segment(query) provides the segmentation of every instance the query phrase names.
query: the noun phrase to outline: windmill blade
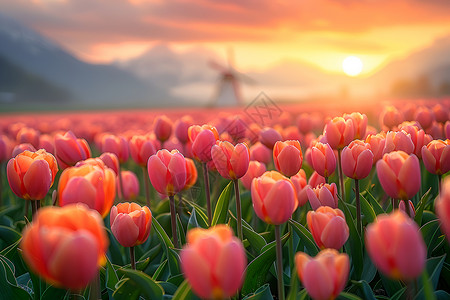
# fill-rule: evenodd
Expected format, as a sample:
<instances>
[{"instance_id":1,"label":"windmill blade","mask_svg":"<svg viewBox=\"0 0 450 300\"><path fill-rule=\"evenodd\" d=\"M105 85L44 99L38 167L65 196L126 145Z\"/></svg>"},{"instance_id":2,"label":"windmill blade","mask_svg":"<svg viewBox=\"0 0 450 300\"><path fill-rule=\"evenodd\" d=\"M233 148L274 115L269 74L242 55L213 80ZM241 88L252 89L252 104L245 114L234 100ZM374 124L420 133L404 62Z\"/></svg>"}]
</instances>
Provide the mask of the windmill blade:
<instances>
[{"instance_id":1,"label":"windmill blade","mask_svg":"<svg viewBox=\"0 0 450 300\"><path fill-rule=\"evenodd\" d=\"M229 47L227 50L227 58L228 66L229 70L234 70L235 57L234 56L234 51L232 47Z\"/></svg>"},{"instance_id":2,"label":"windmill blade","mask_svg":"<svg viewBox=\"0 0 450 300\"><path fill-rule=\"evenodd\" d=\"M215 61L209 60L208 63L209 66L214 69L222 73L229 71L226 68Z\"/></svg>"}]
</instances>

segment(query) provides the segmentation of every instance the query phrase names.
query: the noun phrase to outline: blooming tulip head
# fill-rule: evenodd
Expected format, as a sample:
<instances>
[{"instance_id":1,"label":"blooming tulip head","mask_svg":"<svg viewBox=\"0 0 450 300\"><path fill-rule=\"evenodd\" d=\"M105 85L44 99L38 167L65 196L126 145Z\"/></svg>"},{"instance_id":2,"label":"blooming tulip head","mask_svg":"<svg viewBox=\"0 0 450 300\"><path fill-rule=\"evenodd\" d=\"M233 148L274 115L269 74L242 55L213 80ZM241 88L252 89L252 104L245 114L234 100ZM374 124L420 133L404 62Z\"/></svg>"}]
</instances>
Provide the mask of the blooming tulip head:
<instances>
[{"instance_id":1,"label":"blooming tulip head","mask_svg":"<svg viewBox=\"0 0 450 300\"><path fill-rule=\"evenodd\" d=\"M139 245L143 243L148 239L151 227L152 217L151 212L147 206L141 206L136 203L132 203L124 202L112 207L110 214L110 224L112 233L119 243L124 247L131 247Z\"/></svg>"},{"instance_id":2,"label":"blooming tulip head","mask_svg":"<svg viewBox=\"0 0 450 300\"><path fill-rule=\"evenodd\" d=\"M266 165L270 164L272 160L272 151L268 148L259 142L254 143L250 148L250 160L258 161L265 164Z\"/></svg>"},{"instance_id":3,"label":"blooming tulip head","mask_svg":"<svg viewBox=\"0 0 450 300\"><path fill-rule=\"evenodd\" d=\"M13 192L19 197L28 200L40 200L44 198L52 185L58 169L57 163L55 158L52 154L48 153L43 149L33 152L27 150L10 159L7 165L7 176L9 184Z\"/></svg>"},{"instance_id":4,"label":"blooming tulip head","mask_svg":"<svg viewBox=\"0 0 450 300\"><path fill-rule=\"evenodd\" d=\"M374 157L373 158L373 164L375 164L378 160L382 158L384 149L385 147L386 134L383 132L373 135L371 135L371 134L366 137L365 142L369 144Z\"/></svg>"},{"instance_id":5,"label":"blooming tulip head","mask_svg":"<svg viewBox=\"0 0 450 300\"><path fill-rule=\"evenodd\" d=\"M297 118L296 120L298 129L302 134L306 134L312 131L313 127L313 121L310 114L306 113L301 113Z\"/></svg>"},{"instance_id":6,"label":"blooming tulip head","mask_svg":"<svg viewBox=\"0 0 450 300\"><path fill-rule=\"evenodd\" d=\"M344 148L341 154L342 164L342 168L343 172L347 177L355 179L362 179L368 176L372 168L373 160L373 154L371 150L370 144L364 142L360 140L354 140L348 146Z\"/></svg>"},{"instance_id":7,"label":"blooming tulip head","mask_svg":"<svg viewBox=\"0 0 450 300\"><path fill-rule=\"evenodd\" d=\"M365 238L368 253L375 265L381 272L390 277L397 280L410 280L414 279L420 275L425 265L427 250L418 226L413 220L400 210L398 210L388 215L380 215L375 222L367 226Z\"/></svg>"},{"instance_id":8,"label":"blooming tulip head","mask_svg":"<svg viewBox=\"0 0 450 300\"><path fill-rule=\"evenodd\" d=\"M120 174L118 173L120 168L119 161L117 157L114 153L108 152L104 152L106 153L102 153L99 158L100 159L103 161L104 165L111 169L115 172L116 175Z\"/></svg>"},{"instance_id":9,"label":"blooming tulip head","mask_svg":"<svg viewBox=\"0 0 450 300\"><path fill-rule=\"evenodd\" d=\"M116 176L113 170L105 166L100 159L92 159L91 161L79 162L77 166L67 168L63 171L59 180L58 191L59 206L65 206L74 203L84 203L90 208L98 211L104 218L109 213L116 194Z\"/></svg>"},{"instance_id":10,"label":"blooming tulip head","mask_svg":"<svg viewBox=\"0 0 450 300\"><path fill-rule=\"evenodd\" d=\"M281 141L282 140L282 136L281 135L276 129L268 127L264 127L266 128L261 129L259 133L259 141L269 149L273 149L274 146L277 141Z\"/></svg>"},{"instance_id":11,"label":"blooming tulip head","mask_svg":"<svg viewBox=\"0 0 450 300\"><path fill-rule=\"evenodd\" d=\"M450 169L450 141L448 138L446 141L440 140L435 140L431 141L428 145L422 147L422 158L425 166L428 171L433 174L441 175L447 173Z\"/></svg>"},{"instance_id":12,"label":"blooming tulip head","mask_svg":"<svg viewBox=\"0 0 450 300\"><path fill-rule=\"evenodd\" d=\"M54 138L48 134L41 134L39 140L39 149L45 149L47 152L53 154L51 155L55 155L54 140Z\"/></svg>"},{"instance_id":13,"label":"blooming tulip head","mask_svg":"<svg viewBox=\"0 0 450 300\"><path fill-rule=\"evenodd\" d=\"M357 139L361 139L365 138L366 134L367 125L368 119L366 115L358 112L352 112L354 113L344 115L344 119L352 119L354 130L354 138Z\"/></svg>"},{"instance_id":14,"label":"blooming tulip head","mask_svg":"<svg viewBox=\"0 0 450 300\"><path fill-rule=\"evenodd\" d=\"M325 177L319 175L315 170L311 175L309 179L308 180L308 185L314 188L321 184L325 184L326 182Z\"/></svg>"},{"instance_id":15,"label":"blooming tulip head","mask_svg":"<svg viewBox=\"0 0 450 300\"><path fill-rule=\"evenodd\" d=\"M428 144L433 138L428 134L425 133L424 130L420 129L418 124L417 124L413 122L403 122L403 123L399 125L399 129L409 135L414 146L414 150L413 152L420 160L422 157L421 151L423 146Z\"/></svg>"},{"instance_id":16,"label":"blooming tulip head","mask_svg":"<svg viewBox=\"0 0 450 300\"><path fill-rule=\"evenodd\" d=\"M122 184L124 191L121 190L121 184L117 185L118 190L118 194L121 199L125 199L126 201L130 201L135 200L138 195L139 195L139 181L136 175L136 174L131 171L127 170L122 170L124 171L121 171L122 180Z\"/></svg>"},{"instance_id":17,"label":"blooming tulip head","mask_svg":"<svg viewBox=\"0 0 450 300\"><path fill-rule=\"evenodd\" d=\"M150 135L134 135L129 142L129 147L131 156L134 161L140 166L145 167L147 163L150 156L156 153L155 145L153 139Z\"/></svg>"},{"instance_id":18,"label":"blooming tulip head","mask_svg":"<svg viewBox=\"0 0 450 300\"><path fill-rule=\"evenodd\" d=\"M444 123L449 120L449 111L447 107L439 103L435 104L432 109L436 121L443 124Z\"/></svg>"},{"instance_id":19,"label":"blooming tulip head","mask_svg":"<svg viewBox=\"0 0 450 300\"><path fill-rule=\"evenodd\" d=\"M123 163L128 160L129 156L129 151L128 144L127 140L123 137L121 136L117 136L110 134L106 134L102 136L101 141L101 151L104 152L111 152L115 154L118 158L120 163Z\"/></svg>"},{"instance_id":20,"label":"blooming tulip head","mask_svg":"<svg viewBox=\"0 0 450 300\"><path fill-rule=\"evenodd\" d=\"M293 183L296 194L298 201L298 206L302 206L305 205L308 200L308 198L306 192L307 182L305 170L301 169L300 170L296 175L290 177L291 182Z\"/></svg>"},{"instance_id":21,"label":"blooming tulip head","mask_svg":"<svg viewBox=\"0 0 450 300\"><path fill-rule=\"evenodd\" d=\"M326 125L324 130L324 134L329 145L334 149L341 149L347 145L353 140L355 135L354 130L353 120L351 118L346 120L342 117L335 117L329 121Z\"/></svg>"},{"instance_id":22,"label":"blooming tulip head","mask_svg":"<svg viewBox=\"0 0 450 300\"><path fill-rule=\"evenodd\" d=\"M159 141L163 143L164 142L170 138L172 131L172 126L173 126L172 122L167 116L163 115L158 117L157 117L154 122L154 132L156 137Z\"/></svg>"},{"instance_id":23,"label":"blooming tulip head","mask_svg":"<svg viewBox=\"0 0 450 300\"><path fill-rule=\"evenodd\" d=\"M240 240L233 236L232 231L227 225L218 225L207 229L195 228L187 232L187 243L180 252L181 266L183 272L195 294L204 299L225 299L230 297L237 293L243 282L247 261L244 248Z\"/></svg>"},{"instance_id":24,"label":"blooming tulip head","mask_svg":"<svg viewBox=\"0 0 450 300\"><path fill-rule=\"evenodd\" d=\"M11 157L14 157L23 152L27 150L31 152L35 152L37 151L35 147L29 143L24 143L14 146L13 151L12 149Z\"/></svg>"},{"instance_id":25,"label":"blooming tulip head","mask_svg":"<svg viewBox=\"0 0 450 300\"><path fill-rule=\"evenodd\" d=\"M241 183L242 183L247 190L251 190L251 184L253 179L260 176L265 172L266 172L266 168L265 164L255 160L251 160L249 163L248 169L245 175L240 178Z\"/></svg>"},{"instance_id":26,"label":"blooming tulip head","mask_svg":"<svg viewBox=\"0 0 450 300\"><path fill-rule=\"evenodd\" d=\"M321 183L314 188L308 187L306 191L308 198L310 204L313 210L317 210L320 206L328 206L332 208L337 208L338 206L337 188L335 183L328 184L324 183Z\"/></svg>"},{"instance_id":27,"label":"blooming tulip head","mask_svg":"<svg viewBox=\"0 0 450 300\"><path fill-rule=\"evenodd\" d=\"M84 139L77 138L73 132L67 131L64 135L60 134L56 134L54 139L55 147L55 154L59 164L64 169L70 166L73 166L79 161L87 159L91 157L91 151L89 146L86 140Z\"/></svg>"},{"instance_id":28,"label":"blooming tulip head","mask_svg":"<svg viewBox=\"0 0 450 300\"><path fill-rule=\"evenodd\" d=\"M40 132L39 131L33 128L29 127L23 127L18 131L17 136L17 141L19 144L24 143L28 143L32 144L35 148L39 148L39 144Z\"/></svg>"},{"instance_id":29,"label":"blooming tulip head","mask_svg":"<svg viewBox=\"0 0 450 300\"><path fill-rule=\"evenodd\" d=\"M390 131L386 134L385 147L383 151L383 154L388 153L394 151L402 151L408 153L406 154L410 154L414 152L414 145L413 143L410 135L404 131Z\"/></svg>"},{"instance_id":30,"label":"blooming tulip head","mask_svg":"<svg viewBox=\"0 0 450 300\"><path fill-rule=\"evenodd\" d=\"M273 148L273 158L276 169L283 174L289 177L294 175L298 173L301 167L303 160L303 156L300 145L299 141L295 140L283 141L285 142L279 141L276 142Z\"/></svg>"},{"instance_id":31,"label":"blooming tulip head","mask_svg":"<svg viewBox=\"0 0 450 300\"><path fill-rule=\"evenodd\" d=\"M41 208L36 214L32 223L25 228L20 246L25 261L29 267L47 281L57 286L75 290L82 289L97 276L99 267L106 261L105 254L108 247L108 240L101 217L98 213L80 204L72 204L62 208L53 206Z\"/></svg>"},{"instance_id":32,"label":"blooming tulip head","mask_svg":"<svg viewBox=\"0 0 450 300\"><path fill-rule=\"evenodd\" d=\"M211 149L211 153L212 159L215 165L217 170L223 178L234 180L238 179L245 175L248 169L249 163L249 159L250 153L247 145L243 143L239 143L234 147L230 142L226 141L218 141Z\"/></svg>"},{"instance_id":33,"label":"blooming tulip head","mask_svg":"<svg viewBox=\"0 0 450 300\"><path fill-rule=\"evenodd\" d=\"M338 208L334 209L328 206L321 206L315 211L309 211L307 214L307 223L315 242L321 249L328 248L332 248L339 250L347 240L349 236L349 229L342 211Z\"/></svg>"},{"instance_id":34,"label":"blooming tulip head","mask_svg":"<svg viewBox=\"0 0 450 300\"><path fill-rule=\"evenodd\" d=\"M184 156L179 151L175 150L169 151L165 149L160 150L149 158L147 167L150 180L153 186L160 194L172 196L181 191L184 187L186 183L186 162Z\"/></svg>"},{"instance_id":35,"label":"blooming tulip head","mask_svg":"<svg viewBox=\"0 0 450 300\"><path fill-rule=\"evenodd\" d=\"M311 160L312 166L316 172L320 175L324 177L328 177L332 175L336 168L336 158L333 150L328 143L317 142L311 149Z\"/></svg>"},{"instance_id":36,"label":"blooming tulip head","mask_svg":"<svg viewBox=\"0 0 450 300\"><path fill-rule=\"evenodd\" d=\"M295 257L295 262L299 278L300 279L311 298L315 300L327 300L334 299L339 295L346 285L350 268L349 258L347 254L341 253L334 249L323 249L314 259L302 252L297 253Z\"/></svg>"},{"instance_id":37,"label":"blooming tulip head","mask_svg":"<svg viewBox=\"0 0 450 300\"><path fill-rule=\"evenodd\" d=\"M174 127L174 132L176 137L182 144L186 144L189 140L188 130L191 125L193 125L193 120L191 116L186 115L176 121Z\"/></svg>"},{"instance_id":38,"label":"blooming tulip head","mask_svg":"<svg viewBox=\"0 0 450 300\"><path fill-rule=\"evenodd\" d=\"M189 158L185 158L186 164L186 182L184 187L183 190L187 190L193 186L196 182L198 177L198 174L197 169L193 160Z\"/></svg>"},{"instance_id":39,"label":"blooming tulip head","mask_svg":"<svg viewBox=\"0 0 450 300\"><path fill-rule=\"evenodd\" d=\"M440 220L442 230L447 237L447 238L450 243L450 177L445 177L443 180L440 193L436 200L435 205L435 210Z\"/></svg>"},{"instance_id":40,"label":"blooming tulip head","mask_svg":"<svg viewBox=\"0 0 450 300\"><path fill-rule=\"evenodd\" d=\"M392 129L403 121L403 116L401 112L395 107L391 105L387 106L386 106L380 115L380 121L381 125L387 127L388 129Z\"/></svg>"},{"instance_id":41,"label":"blooming tulip head","mask_svg":"<svg viewBox=\"0 0 450 300\"><path fill-rule=\"evenodd\" d=\"M378 178L385 192L392 198L406 200L410 199L419 191L421 182L420 166L418 158L413 154L409 155L402 151L393 151L395 152L386 153L381 160L377 162L376 167Z\"/></svg>"},{"instance_id":42,"label":"blooming tulip head","mask_svg":"<svg viewBox=\"0 0 450 300\"><path fill-rule=\"evenodd\" d=\"M208 125L198 126L199 125L194 125L189 127L188 131L189 137L192 143L192 153L195 158L203 163L206 163L212 160L211 153L211 149L216 143L219 137L219 135L216 128L212 126Z\"/></svg>"},{"instance_id":43,"label":"blooming tulip head","mask_svg":"<svg viewBox=\"0 0 450 300\"><path fill-rule=\"evenodd\" d=\"M295 193L295 189L291 181L276 171L267 171L260 177L253 179L251 189L251 194L253 205L255 212L260 219L269 224L279 225L285 223L291 216L298 204Z\"/></svg>"},{"instance_id":44,"label":"blooming tulip head","mask_svg":"<svg viewBox=\"0 0 450 300\"><path fill-rule=\"evenodd\" d=\"M428 108L424 106L421 106L416 109L415 118L420 124L422 128L426 130L427 129L430 127L435 119L433 112L433 111Z\"/></svg>"}]
</instances>

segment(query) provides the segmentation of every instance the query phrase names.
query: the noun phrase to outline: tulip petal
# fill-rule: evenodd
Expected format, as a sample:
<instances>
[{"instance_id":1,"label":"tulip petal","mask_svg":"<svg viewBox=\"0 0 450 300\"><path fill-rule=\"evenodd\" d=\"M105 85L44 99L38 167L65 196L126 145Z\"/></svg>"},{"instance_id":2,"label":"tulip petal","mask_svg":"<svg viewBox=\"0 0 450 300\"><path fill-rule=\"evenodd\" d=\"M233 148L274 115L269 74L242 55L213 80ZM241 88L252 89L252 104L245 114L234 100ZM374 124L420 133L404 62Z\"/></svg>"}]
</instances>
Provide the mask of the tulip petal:
<instances>
[{"instance_id":1,"label":"tulip petal","mask_svg":"<svg viewBox=\"0 0 450 300\"><path fill-rule=\"evenodd\" d=\"M23 182L28 194L32 200L39 200L44 198L50 188L52 181L52 174L47 161L43 160L35 160L30 166L23 178Z\"/></svg>"}]
</instances>

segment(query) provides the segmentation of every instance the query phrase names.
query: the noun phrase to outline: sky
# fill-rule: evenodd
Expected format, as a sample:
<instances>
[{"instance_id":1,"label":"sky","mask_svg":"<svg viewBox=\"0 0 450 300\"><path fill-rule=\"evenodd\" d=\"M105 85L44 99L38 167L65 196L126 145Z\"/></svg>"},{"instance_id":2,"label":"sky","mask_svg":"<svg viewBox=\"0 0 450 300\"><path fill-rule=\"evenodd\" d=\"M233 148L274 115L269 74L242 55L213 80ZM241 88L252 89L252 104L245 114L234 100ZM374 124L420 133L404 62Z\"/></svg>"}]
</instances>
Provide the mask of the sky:
<instances>
[{"instance_id":1,"label":"sky","mask_svg":"<svg viewBox=\"0 0 450 300\"><path fill-rule=\"evenodd\" d=\"M278 0L219 1L197 0L187 1L176 0L1 0L0 12L13 17L57 42L81 59L95 63L109 63L115 61L125 61L143 53L156 44L165 43L180 52L199 46L209 48L224 55L227 48L233 47L236 63L241 70L262 70L286 60L297 60L315 65L328 72L342 72L341 63L348 55L358 56L364 64L362 74L371 74L393 59L400 58L432 44L435 39L450 35L450 1L446 0L300 0L296 1Z\"/></svg>"}]
</instances>

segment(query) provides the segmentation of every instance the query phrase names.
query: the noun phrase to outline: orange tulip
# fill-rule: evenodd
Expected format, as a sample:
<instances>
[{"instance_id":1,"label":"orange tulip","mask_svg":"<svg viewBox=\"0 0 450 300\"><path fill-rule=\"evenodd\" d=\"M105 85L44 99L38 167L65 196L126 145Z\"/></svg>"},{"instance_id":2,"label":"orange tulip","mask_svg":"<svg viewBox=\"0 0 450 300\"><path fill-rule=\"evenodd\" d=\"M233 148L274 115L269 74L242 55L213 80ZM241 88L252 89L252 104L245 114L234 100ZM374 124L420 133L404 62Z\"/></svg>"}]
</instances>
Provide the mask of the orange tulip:
<instances>
[{"instance_id":1,"label":"orange tulip","mask_svg":"<svg viewBox=\"0 0 450 300\"><path fill-rule=\"evenodd\" d=\"M60 287L76 290L82 289L97 276L99 267L106 262L105 253L108 247L108 240L101 217L98 213L80 204L72 204L62 208L53 206L41 208L37 213L32 223L25 228L20 246L25 261L32 271L38 274L50 283Z\"/></svg>"},{"instance_id":2,"label":"orange tulip","mask_svg":"<svg viewBox=\"0 0 450 300\"><path fill-rule=\"evenodd\" d=\"M198 174L197 169L193 160L189 158L185 158L186 162L186 183L183 189L183 190L187 190L193 186L196 182L198 178Z\"/></svg>"},{"instance_id":3,"label":"orange tulip","mask_svg":"<svg viewBox=\"0 0 450 300\"><path fill-rule=\"evenodd\" d=\"M7 176L9 184L13 192L19 197L28 200L40 200L44 198L52 185L58 169L57 163L55 158L52 154L48 153L43 149L33 152L27 150L19 154L14 158L10 159L7 165Z\"/></svg>"},{"instance_id":4,"label":"orange tulip","mask_svg":"<svg viewBox=\"0 0 450 300\"><path fill-rule=\"evenodd\" d=\"M187 238L187 242L180 254L182 270L193 290L199 297L206 299L225 299L230 297L237 293L243 282L247 263L245 250L240 240L234 236L231 229L225 225L218 225L208 229L196 228L188 231Z\"/></svg>"},{"instance_id":5,"label":"orange tulip","mask_svg":"<svg viewBox=\"0 0 450 300\"><path fill-rule=\"evenodd\" d=\"M70 167L62 172L59 182L58 191L59 205L64 206L73 203L84 203L90 208L98 211L104 218L109 213L116 194L116 184L114 171L104 166L103 162L99 159L93 159L91 163L80 164L74 167Z\"/></svg>"},{"instance_id":6,"label":"orange tulip","mask_svg":"<svg viewBox=\"0 0 450 300\"><path fill-rule=\"evenodd\" d=\"M151 212L147 206L141 206L135 203L131 203L125 202L111 208L110 221L111 230L114 236L123 247L131 247L142 244L148 239L151 227L152 217Z\"/></svg>"},{"instance_id":7,"label":"orange tulip","mask_svg":"<svg viewBox=\"0 0 450 300\"><path fill-rule=\"evenodd\" d=\"M339 295L344 288L347 282L350 266L348 254L340 253L334 249L324 249L314 259L302 252L297 253L295 257L295 262L299 278L300 279L311 298L315 300L333 300Z\"/></svg>"},{"instance_id":8,"label":"orange tulip","mask_svg":"<svg viewBox=\"0 0 450 300\"><path fill-rule=\"evenodd\" d=\"M91 151L88 144L86 140L78 138L71 131L67 131L64 135L60 134L56 134L54 139L55 141L55 154L59 164L64 169L70 166L74 166L78 161L84 160L91 157Z\"/></svg>"}]
</instances>

